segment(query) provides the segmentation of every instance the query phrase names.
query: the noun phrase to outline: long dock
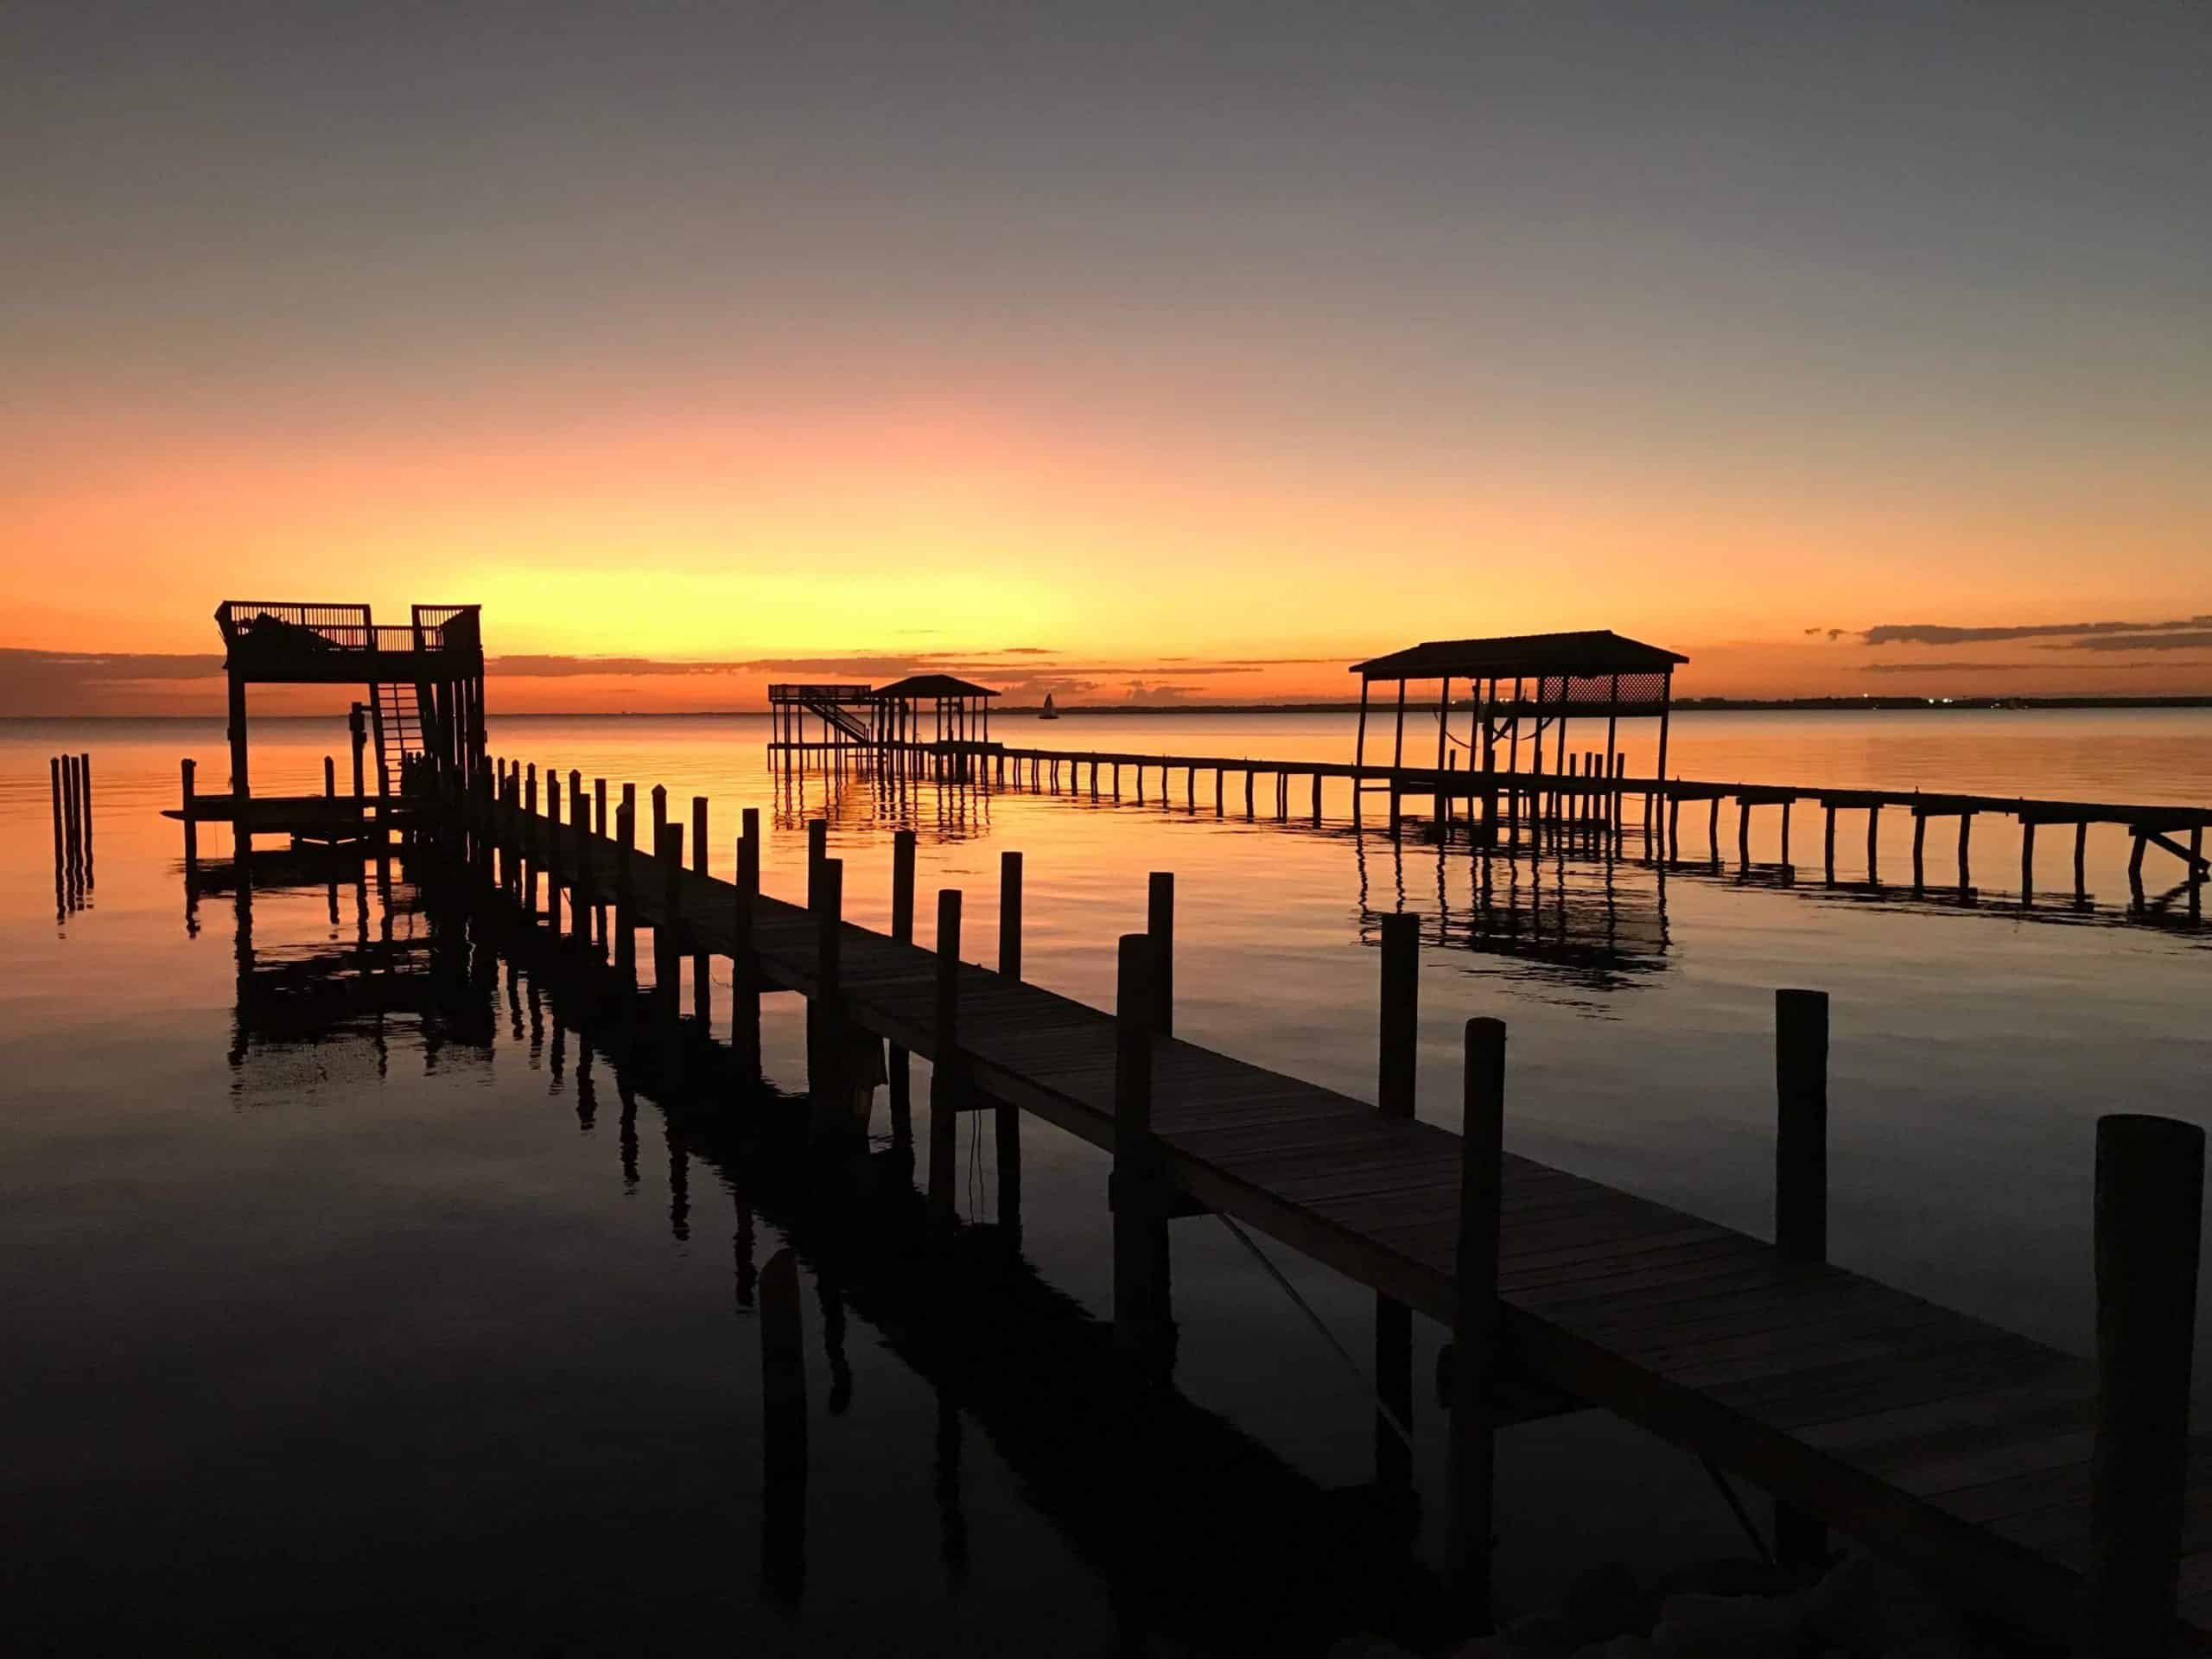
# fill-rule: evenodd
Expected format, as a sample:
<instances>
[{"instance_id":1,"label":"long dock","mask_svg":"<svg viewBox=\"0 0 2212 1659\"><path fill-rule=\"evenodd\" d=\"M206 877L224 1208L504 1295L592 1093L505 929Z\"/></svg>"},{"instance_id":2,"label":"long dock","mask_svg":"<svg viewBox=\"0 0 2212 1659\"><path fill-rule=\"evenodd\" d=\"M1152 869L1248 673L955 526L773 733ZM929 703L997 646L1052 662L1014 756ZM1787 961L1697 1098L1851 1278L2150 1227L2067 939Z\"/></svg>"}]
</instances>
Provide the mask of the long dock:
<instances>
[{"instance_id":1,"label":"long dock","mask_svg":"<svg viewBox=\"0 0 2212 1659\"><path fill-rule=\"evenodd\" d=\"M1567 756L1567 769L1554 772L1424 768L1281 758L1065 749L960 742L867 746L771 742L771 766L817 764L833 770L871 764L893 772L917 772L1104 798L1176 799L1192 809L1321 822L1323 781L1351 782L1355 818L1367 792L1385 796L1387 827L1400 831L1408 798L1430 802L1435 824L1484 846L1551 845L1570 841L1624 850L1632 834L1643 857L1669 865L1687 862L1682 821L1685 805L1706 808L1703 864L1723 861L1722 803L1734 802L1736 861L1747 868L1755 810L1777 812L1783 864L1790 864L1793 812L1805 804L1822 814L1821 863L1825 881L1835 883L1840 814L1862 811L1870 869L1884 809L1907 813L1914 827L1910 887L1929 888L1927 840L1930 824L1955 823L1957 887L1972 887L1972 829L1980 817L2018 821L2020 893L2033 899L2038 829L2072 830L2072 889L2076 900L2087 899L2086 836L2093 825L2120 826L2133 839L2127 877L2136 906L2144 906L2145 857L2154 849L2180 861L2183 904L2190 920L2202 918L2203 889L2212 875L2204 847L2212 807L1629 775L1618 762L1609 774L1599 753ZM1268 805L1259 804L1259 779L1270 779Z\"/></svg>"},{"instance_id":2,"label":"long dock","mask_svg":"<svg viewBox=\"0 0 2212 1659\"><path fill-rule=\"evenodd\" d=\"M626 970L639 926L652 929L671 1026L679 956L729 957L756 1057L760 992L793 991L810 1001L810 1087L831 1125L849 1093L848 1030L891 1043L894 1122L907 1052L932 1059L930 1203L950 1223L959 1110L996 1112L1003 1185L1018 1196L1019 1113L1027 1112L1115 1155L1116 1338L1140 1374L1173 1351L1165 1268L1169 1220L1209 1211L1298 1250L1377 1292L1378 1388L1395 1415L1412 1411L1411 1378L1390 1360L1408 1309L1452 1328L1450 1567L1486 1609L1490 1440L1508 1397L1551 1396L1610 1410L1770 1492L1784 1554L1812 1555L1828 1525L2039 1635L2088 1630L2086 1652L2212 1651L2212 1437L2184 1440L2203 1137L2169 1119L2107 1118L2098 1140L2101 1365L2083 1362L1825 1261L1825 997L1782 993L1776 1243L1499 1150L1504 1033L1494 1020L1470 1022L1466 1137L1412 1116L1415 918L1385 930L1378 1107L1173 1036L1172 886L1154 878L1151 929L1122 940L1119 1007L1108 1014L1020 978L1018 854L1006 868L999 972L963 959L958 893L939 895L939 950L914 944L912 838L899 832L889 936L842 921L842 863L811 857L809 908L760 893L758 830L738 841L735 883L685 867L681 823L656 823L652 853L639 849L632 796L613 815L570 773L567 823L528 810L520 769L491 762L453 814L480 868L534 909L543 874L551 923ZM693 800L695 860L709 805Z\"/></svg>"}]
</instances>

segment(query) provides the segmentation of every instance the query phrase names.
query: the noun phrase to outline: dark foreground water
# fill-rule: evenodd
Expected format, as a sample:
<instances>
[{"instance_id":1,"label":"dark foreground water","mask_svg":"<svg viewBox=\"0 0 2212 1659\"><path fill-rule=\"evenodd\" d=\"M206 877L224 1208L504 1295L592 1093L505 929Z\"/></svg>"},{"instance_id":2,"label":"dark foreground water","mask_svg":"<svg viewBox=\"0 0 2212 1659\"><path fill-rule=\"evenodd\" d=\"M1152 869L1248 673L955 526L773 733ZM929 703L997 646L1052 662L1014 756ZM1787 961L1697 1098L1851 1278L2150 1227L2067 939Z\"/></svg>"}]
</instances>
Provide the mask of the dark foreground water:
<instances>
[{"instance_id":1,"label":"dark foreground water","mask_svg":"<svg viewBox=\"0 0 2212 1659\"><path fill-rule=\"evenodd\" d=\"M766 1088L695 1062L684 1088L626 1061L552 953L421 872L265 859L242 881L217 830L189 899L166 805L185 753L220 787L219 728L89 723L0 726L0 1198L9 1248L0 1260L0 1581L13 1649L561 1650L1298 1652L1358 1627L1428 1637L1440 1427L1421 1389L1414 1466L1429 1498L1410 1535L1376 1497L1365 1386L1217 1222L1177 1224L1178 1395L1133 1421L1109 1382L1104 1159L1030 1121L1020 1255L997 1235L990 1138L962 1135L962 1236L931 1244L887 1148L861 1172L815 1171L785 1135L802 1071L796 1010L767 1002ZM1318 833L1133 801L772 789L755 721L541 721L499 723L501 752L714 800L718 870L742 804L770 808L769 889L798 895L804 817L829 808L855 919L881 921L894 823L922 830L922 884L967 889L972 955L988 954L999 850L1027 853L1031 977L1106 1002L1115 934L1141 925L1147 869L1178 871L1181 1031L1360 1094L1372 1092L1373 917L1402 906L1430 918L1423 994L1422 1111L1452 1122L1459 1022L1479 1011L1510 1021L1512 1145L1729 1223L1763 1230L1769 1202L1771 988L1810 983L1834 995L1833 1250L1839 1260L2071 1350L2087 1351L2090 1124L2113 1108L2208 1116L2207 935L2165 908L2131 918L2116 837L2092 843L2092 906L2019 905L2011 826L1983 825L1972 903L1866 887L1861 827L1847 828L1842 888L1786 879L1765 824L1751 879L1570 860L1516 866L1484 910L1465 855L1349 834L1340 793ZM2195 715L1690 718L1676 728L1681 771L1695 775L1929 785L2090 798L2200 800L2212 792L2212 716ZM1730 1515L1691 1459L1589 1413L1504 1435L1499 1567L1510 1602L1545 1605L1575 1569L1617 1555L1645 1574L1743 1548ZM763 1421L759 1273L785 1247L798 1256L808 1386L803 1482ZM1042 728L1071 747L1337 754L1340 721L1225 717ZM92 752L98 810L90 890L54 893L46 755ZM273 721L257 732L257 787L312 787L343 728ZM1272 1246L1273 1258L1355 1356L1369 1347L1370 1299ZM1904 823L1885 825L1885 875L1904 869ZM1796 854L1818 864L1817 823L1799 818ZM2042 880L2070 887L2067 849L2051 849Z\"/></svg>"}]
</instances>

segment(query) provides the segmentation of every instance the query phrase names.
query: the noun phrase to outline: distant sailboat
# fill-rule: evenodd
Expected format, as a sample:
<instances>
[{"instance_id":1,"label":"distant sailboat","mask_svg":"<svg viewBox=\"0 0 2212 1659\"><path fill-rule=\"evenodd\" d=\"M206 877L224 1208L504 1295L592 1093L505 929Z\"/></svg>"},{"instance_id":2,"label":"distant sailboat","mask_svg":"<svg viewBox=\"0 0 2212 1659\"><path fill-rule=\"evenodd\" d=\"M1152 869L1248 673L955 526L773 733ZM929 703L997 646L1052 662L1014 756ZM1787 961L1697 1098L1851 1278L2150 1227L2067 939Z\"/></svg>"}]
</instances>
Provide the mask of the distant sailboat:
<instances>
[{"instance_id":1,"label":"distant sailboat","mask_svg":"<svg viewBox=\"0 0 2212 1659\"><path fill-rule=\"evenodd\" d=\"M1060 717L1056 709L1052 695L1049 691L1045 696L1039 718L1042 720L1056 720Z\"/></svg>"}]
</instances>

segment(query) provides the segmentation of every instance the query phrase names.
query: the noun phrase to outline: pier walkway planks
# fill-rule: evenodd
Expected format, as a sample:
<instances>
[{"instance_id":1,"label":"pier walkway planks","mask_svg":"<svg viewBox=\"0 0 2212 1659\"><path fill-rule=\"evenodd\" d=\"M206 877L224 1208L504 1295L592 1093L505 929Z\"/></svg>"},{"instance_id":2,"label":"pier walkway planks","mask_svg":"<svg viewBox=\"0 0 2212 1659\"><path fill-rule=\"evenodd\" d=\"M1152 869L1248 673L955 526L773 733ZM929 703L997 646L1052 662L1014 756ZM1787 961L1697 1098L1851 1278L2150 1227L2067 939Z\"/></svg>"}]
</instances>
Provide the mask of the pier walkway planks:
<instances>
[{"instance_id":1,"label":"pier walkway planks","mask_svg":"<svg viewBox=\"0 0 2212 1659\"><path fill-rule=\"evenodd\" d=\"M2057 1635L2076 1617L2090 1546L2089 1473L2097 1379L2093 1365L1842 1268L1788 1261L1769 1243L1570 1173L1509 1154L1503 1178L1500 1283L1506 1363L1526 1376L1643 1427L2023 1623ZM1179 1039L1155 1038L1153 1122L1173 1180L1191 1198L1448 1325L1452 1319L1461 1141L1447 1131ZM978 1089L1102 1147L1112 1147L1116 1027L1110 1014L965 963L960 969L960 1045ZM846 923L839 942L844 1014L861 1027L925 1058L934 1054L935 952ZM2212 1436L2192 1441L2177 1636L2212 1652ZM762 895L754 905L753 938L763 988L816 994L817 919L805 909ZM735 947L735 887L686 868L675 878L679 950L727 955ZM670 872L650 854L630 854L634 919L663 925ZM612 902L619 868L614 842L588 834L588 898ZM515 814L535 865L550 824ZM563 867L571 867L580 842L573 825L558 828Z\"/></svg>"}]
</instances>

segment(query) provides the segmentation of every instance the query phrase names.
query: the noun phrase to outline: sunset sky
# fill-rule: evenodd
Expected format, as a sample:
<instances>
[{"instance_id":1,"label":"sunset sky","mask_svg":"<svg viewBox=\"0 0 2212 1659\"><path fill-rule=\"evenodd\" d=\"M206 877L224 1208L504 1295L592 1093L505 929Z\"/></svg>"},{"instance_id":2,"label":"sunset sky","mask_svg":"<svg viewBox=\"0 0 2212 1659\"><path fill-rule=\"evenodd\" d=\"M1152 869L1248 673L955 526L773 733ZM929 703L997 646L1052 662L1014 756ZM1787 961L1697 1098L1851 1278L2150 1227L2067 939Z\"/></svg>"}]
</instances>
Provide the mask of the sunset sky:
<instances>
[{"instance_id":1,"label":"sunset sky","mask_svg":"<svg viewBox=\"0 0 2212 1659\"><path fill-rule=\"evenodd\" d=\"M233 597L483 603L497 709L748 708L767 678L955 664L1013 691L1095 702L1344 696L1347 661L1423 638L1605 626L1690 653L1684 695L2212 693L2212 8L2171 6L1427 5L114 6L28 3L0 10L0 543L9 571L0 714L216 709L214 603Z\"/></svg>"}]
</instances>

